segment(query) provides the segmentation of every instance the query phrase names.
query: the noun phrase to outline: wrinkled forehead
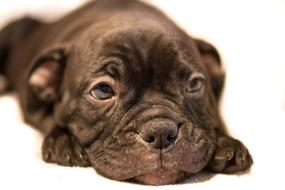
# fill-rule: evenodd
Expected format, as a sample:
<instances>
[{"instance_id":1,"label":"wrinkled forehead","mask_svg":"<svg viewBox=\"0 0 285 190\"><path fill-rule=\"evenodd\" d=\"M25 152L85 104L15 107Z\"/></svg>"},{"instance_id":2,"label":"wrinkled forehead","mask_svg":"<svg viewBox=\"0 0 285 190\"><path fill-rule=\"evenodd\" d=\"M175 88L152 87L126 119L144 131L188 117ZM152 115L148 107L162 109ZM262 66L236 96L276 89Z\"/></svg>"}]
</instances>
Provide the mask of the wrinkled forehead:
<instances>
[{"instance_id":1,"label":"wrinkled forehead","mask_svg":"<svg viewBox=\"0 0 285 190\"><path fill-rule=\"evenodd\" d=\"M119 62L124 68L130 72L136 72L137 74L141 72L147 71L149 72L154 69L160 70L164 69L171 70L170 68L173 64L177 58L178 54L178 48L176 43L172 40L168 39L168 36L162 33L157 31L147 30L135 30L131 31L120 31L112 33L101 38L99 43L100 47L96 57L107 61L111 59L111 62ZM104 61L100 63L104 63Z\"/></svg>"},{"instance_id":2,"label":"wrinkled forehead","mask_svg":"<svg viewBox=\"0 0 285 190\"><path fill-rule=\"evenodd\" d=\"M108 31L104 34L90 33L83 38L77 46L75 55L77 60L75 65L77 65L75 69L76 71L83 70L79 73L84 73L81 77L91 78L98 75L107 73L116 77L130 77L145 78L152 75L157 75L156 78L164 78L172 72L190 72L194 69L199 69L198 58L190 38L181 39L172 33L161 29L142 28L130 27L132 28L127 28L110 31Z\"/></svg>"}]
</instances>

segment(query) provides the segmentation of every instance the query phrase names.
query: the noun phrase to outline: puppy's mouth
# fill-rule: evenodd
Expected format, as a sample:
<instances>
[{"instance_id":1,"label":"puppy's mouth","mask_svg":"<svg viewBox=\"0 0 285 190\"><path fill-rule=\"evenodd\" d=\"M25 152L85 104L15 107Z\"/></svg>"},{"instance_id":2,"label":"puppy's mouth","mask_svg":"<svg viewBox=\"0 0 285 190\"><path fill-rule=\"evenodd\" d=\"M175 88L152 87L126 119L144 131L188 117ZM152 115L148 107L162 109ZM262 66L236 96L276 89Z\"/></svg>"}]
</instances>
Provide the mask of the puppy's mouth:
<instances>
[{"instance_id":1,"label":"puppy's mouth","mask_svg":"<svg viewBox=\"0 0 285 190\"><path fill-rule=\"evenodd\" d=\"M173 184L185 178L185 172L176 170L174 169L170 169L161 168L154 170L149 173L144 174L136 177L132 179L133 181L144 184L155 185L160 185Z\"/></svg>"},{"instance_id":2,"label":"puppy's mouth","mask_svg":"<svg viewBox=\"0 0 285 190\"><path fill-rule=\"evenodd\" d=\"M144 124L150 129L152 129L150 135L157 135L157 141L148 141L149 138L142 139L145 137L149 137L144 133L138 134L132 131L123 132L121 136L116 136L116 140L112 135L103 145L101 141L97 141L92 144L88 150L88 154L92 165L100 174L114 180L134 182L146 185L163 185L174 184L183 180L188 177L202 170L208 163L213 153L214 149L212 137L202 130L197 128L193 129L187 124L180 126L179 131L175 130L173 134L178 134L175 140L170 142L169 144L158 144L162 142L162 137L167 142L169 135L165 136L162 129L169 128L166 133L172 132L172 124L171 120L153 120L156 121L155 126ZM161 129L160 131L155 131L155 129ZM155 142L160 146L156 146ZM131 142L133 144L127 144Z\"/></svg>"}]
</instances>

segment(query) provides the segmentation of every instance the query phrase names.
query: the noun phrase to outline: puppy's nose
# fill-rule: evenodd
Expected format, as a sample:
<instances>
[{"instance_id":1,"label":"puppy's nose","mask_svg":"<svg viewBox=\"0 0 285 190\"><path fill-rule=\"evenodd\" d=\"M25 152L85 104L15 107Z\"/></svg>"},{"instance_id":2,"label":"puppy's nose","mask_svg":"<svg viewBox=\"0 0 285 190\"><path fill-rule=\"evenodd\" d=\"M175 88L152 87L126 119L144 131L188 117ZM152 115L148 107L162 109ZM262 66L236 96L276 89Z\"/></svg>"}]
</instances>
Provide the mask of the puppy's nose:
<instances>
[{"instance_id":1,"label":"puppy's nose","mask_svg":"<svg viewBox=\"0 0 285 190\"><path fill-rule=\"evenodd\" d=\"M169 119L157 119L152 121L151 121L144 125L140 132L140 135L142 139L146 142L152 147L156 149L162 149L167 147L173 143L176 139L178 134L178 125L173 121Z\"/></svg>"}]
</instances>

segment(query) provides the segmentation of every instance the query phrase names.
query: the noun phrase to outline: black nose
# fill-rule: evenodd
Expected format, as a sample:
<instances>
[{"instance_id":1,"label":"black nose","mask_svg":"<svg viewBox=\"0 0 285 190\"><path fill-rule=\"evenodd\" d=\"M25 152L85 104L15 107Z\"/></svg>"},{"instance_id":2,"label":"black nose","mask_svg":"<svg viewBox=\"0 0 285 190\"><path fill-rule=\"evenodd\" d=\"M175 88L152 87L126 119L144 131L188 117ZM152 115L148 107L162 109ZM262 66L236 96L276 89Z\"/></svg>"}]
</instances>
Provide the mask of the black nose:
<instances>
[{"instance_id":1,"label":"black nose","mask_svg":"<svg viewBox=\"0 0 285 190\"><path fill-rule=\"evenodd\" d=\"M156 149L162 149L167 147L173 143L176 139L178 134L178 128L177 124L173 121L169 119L158 119L151 121L144 125L140 132L140 135L142 139L146 142L152 147Z\"/></svg>"}]
</instances>

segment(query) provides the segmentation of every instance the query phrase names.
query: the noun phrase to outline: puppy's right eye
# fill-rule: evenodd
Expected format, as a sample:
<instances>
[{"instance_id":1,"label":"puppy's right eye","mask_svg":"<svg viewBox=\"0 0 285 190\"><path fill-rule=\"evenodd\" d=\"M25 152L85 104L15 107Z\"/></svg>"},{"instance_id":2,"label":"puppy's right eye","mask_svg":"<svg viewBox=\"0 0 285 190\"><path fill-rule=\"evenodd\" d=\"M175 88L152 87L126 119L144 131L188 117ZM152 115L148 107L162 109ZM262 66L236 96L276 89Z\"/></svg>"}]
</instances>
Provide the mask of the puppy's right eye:
<instances>
[{"instance_id":1,"label":"puppy's right eye","mask_svg":"<svg viewBox=\"0 0 285 190\"><path fill-rule=\"evenodd\" d=\"M186 86L186 92L191 94L193 95L198 93L201 92L204 86L205 81L205 77L203 75L199 74L193 74L189 80L187 85Z\"/></svg>"},{"instance_id":2,"label":"puppy's right eye","mask_svg":"<svg viewBox=\"0 0 285 190\"><path fill-rule=\"evenodd\" d=\"M90 94L94 99L102 101L105 100L110 99L115 96L115 94L111 86L107 84L103 83L101 83L97 84L91 91Z\"/></svg>"}]
</instances>

